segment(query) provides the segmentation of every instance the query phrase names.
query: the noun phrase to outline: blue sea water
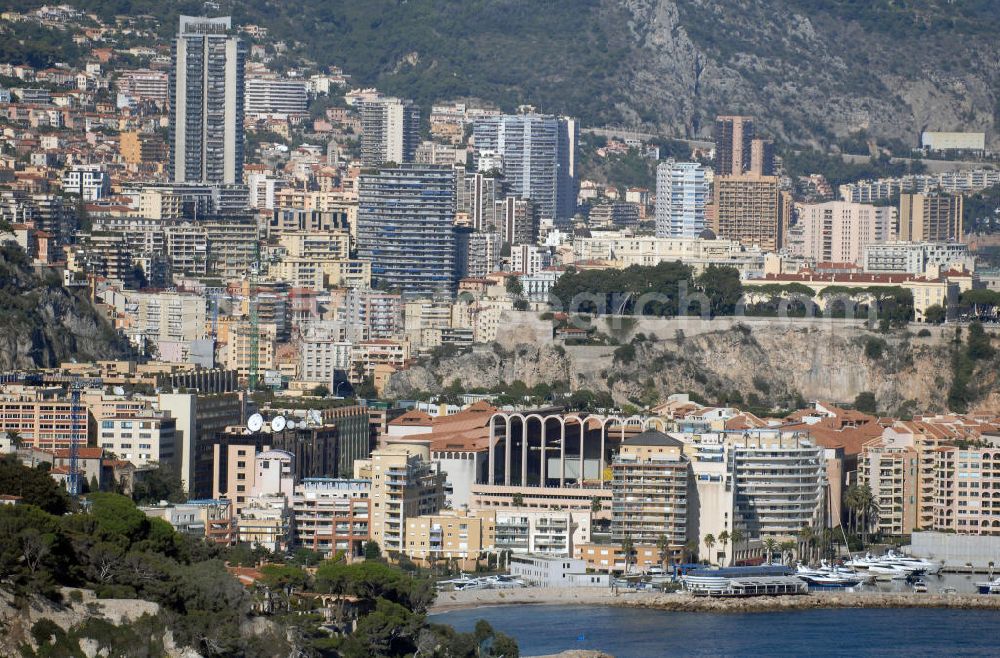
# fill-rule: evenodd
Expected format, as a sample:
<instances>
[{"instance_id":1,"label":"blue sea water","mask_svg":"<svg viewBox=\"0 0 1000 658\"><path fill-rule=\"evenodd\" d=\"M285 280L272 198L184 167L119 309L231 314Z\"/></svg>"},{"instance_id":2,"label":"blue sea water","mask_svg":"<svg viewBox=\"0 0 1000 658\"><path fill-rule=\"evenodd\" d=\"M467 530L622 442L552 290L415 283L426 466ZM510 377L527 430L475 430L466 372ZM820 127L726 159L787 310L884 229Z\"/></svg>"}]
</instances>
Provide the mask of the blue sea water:
<instances>
[{"instance_id":1,"label":"blue sea water","mask_svg":"<svg viewBox=\"0 0 1000 658\"><path fill-rule=\"evenodd\" d=\"M572 649L602 650L619 658L662 656L880 656L939 656L1000 656L1000 612L986 611L919 609L848 609L742 614L686 613L609 607L510 605L449 612L431 616L431 622L449 624L461 631L471 631L478 619L486 619L495 629L517 638L523 656L537 656Z\"/></svg>"}]
</instances>

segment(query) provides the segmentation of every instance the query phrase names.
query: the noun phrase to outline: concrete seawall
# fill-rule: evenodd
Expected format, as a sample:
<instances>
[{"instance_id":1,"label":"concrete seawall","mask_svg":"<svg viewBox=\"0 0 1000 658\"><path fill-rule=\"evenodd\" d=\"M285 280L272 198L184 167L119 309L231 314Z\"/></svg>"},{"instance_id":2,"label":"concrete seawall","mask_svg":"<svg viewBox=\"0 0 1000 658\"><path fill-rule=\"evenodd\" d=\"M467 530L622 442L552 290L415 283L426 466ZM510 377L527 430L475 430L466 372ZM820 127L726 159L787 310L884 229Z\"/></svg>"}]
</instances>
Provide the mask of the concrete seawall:
<instances>
[{"instance_id":1,"label":"concrete seawall","mask_svg":"<svg viewBox=\"0 0 1000 658\"><path fill-rule=\"evenodd\" d=\"M972 594L888 593L821 592L806 595L741 598L696 597L685 593L663 594L648 592L616 592L609 588L576 588L526 588L511 590L480 590L440 593L430 612L439 613L457 610L502 605L574 605L632 607L681 612L725 612L740 613L842 608L938 608L1000 610L1000 596L988 596Z\"/></svg>"}]
</instances>

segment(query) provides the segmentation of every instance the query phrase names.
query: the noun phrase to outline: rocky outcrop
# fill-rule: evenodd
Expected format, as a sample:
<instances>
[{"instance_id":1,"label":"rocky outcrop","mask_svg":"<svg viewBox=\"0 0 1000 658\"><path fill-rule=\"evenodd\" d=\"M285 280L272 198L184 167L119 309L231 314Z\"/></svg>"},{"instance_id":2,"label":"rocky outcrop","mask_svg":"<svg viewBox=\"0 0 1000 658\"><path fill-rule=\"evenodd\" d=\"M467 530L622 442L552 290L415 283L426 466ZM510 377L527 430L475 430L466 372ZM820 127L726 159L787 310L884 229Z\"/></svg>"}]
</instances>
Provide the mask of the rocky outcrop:
<instances>
[{"instance_id":1,"label":"rocky outcrop","mask_svg":"<svg viewBox=\"0 0 1000 658\"><path fill-rule=\"evenodd\" d=\"M40 276L31 270L23 253L14 245L8 244L0 248L0 371L56 366L59 362L71 359L83 360L123 358L132 354L129 346L90 303L82 292L73 291L62 286L57 274L50 272Z\"/></svg>"},{"instance_id":2,"label":"rocky outcrop","mask_svg":"<svg viewBox=\"0 0 1000 658\"><path fill-rule=\"evenodd\" d=\"M717 330L708 322L699 334L687 335L665 320L659 322L665 329L640 333L634 328L620 340L635 349L631 355L615 346L564 346L550 339L529 343L478 345L463 353L447 358L426 360L392 377L385 393L391 397L408 397L421 392L437 393L457 380L466 388L492 388L520 380L530 387L542 383L566 382L570 390L584 389L610 392L616 402L640 407L657 403L673 392L694 392L712 403L734 398L734 392L749 406L788 409L812 399L849 403L861 392L874 392L880 411L943 412L951 376L951 345L948 331L921 338L906 330L882 334L859 327L787 322L721 323ZM979 378L980 400L973 411L1000 414L1000 388L995 367L984 367ZM638 325L645 330L658 327L656 319Z\"/></svg>"},{"instance_id":3,"label":"rocky outcrop","mask_svg":"<svg viewBox=\"0 0 1000 658\"><path fill-rule=\"evenodd\" d=\"M654 113L661 127L681 135L709 135L715 113L756 114L772 136L795 142L810 138L822 142L830 135L844 136L859 131L914 143L921 130L977 130L993 134L1000 67L996 42L987 35L958 34L950 30L911 30L913 24L923 19L920 8L912 7L912 16L861 17L823 4L773 0L720 2L712 0L623 0L633 41L630 58L621 64L628 69L620 109L638 123Z\"/></svg>"}]
</instances>

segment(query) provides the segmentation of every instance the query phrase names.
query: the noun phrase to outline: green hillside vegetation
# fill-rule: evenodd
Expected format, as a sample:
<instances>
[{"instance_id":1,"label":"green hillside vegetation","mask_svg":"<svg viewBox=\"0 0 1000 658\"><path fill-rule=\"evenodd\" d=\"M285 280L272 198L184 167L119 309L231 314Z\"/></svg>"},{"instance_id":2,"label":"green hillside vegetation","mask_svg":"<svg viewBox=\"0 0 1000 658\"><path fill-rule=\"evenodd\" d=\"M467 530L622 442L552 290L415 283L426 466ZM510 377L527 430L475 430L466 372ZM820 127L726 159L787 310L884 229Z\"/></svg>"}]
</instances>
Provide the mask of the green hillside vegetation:
<instances>
[{"instance_id":1,"label":"green hillside vegetation","mask_svg":"<svg viewBox=\"0 0 1000 658\"><path fill-rule=\"evenodd\" d=\"M289 558L242 546L227 549L175 531L166 521L147 517L128 497L112 493L87 494L79 509L43 469L27 468L11 455L0 460L0 494L21 496L21 505L0 505L0 588L16 608L36 607L40 598L65 603L63 587L91 589L99 599L141 599L159 604L160 612L117 627L91 613L83 624L65 630L44 617L29 628L37 651L22 636L19 650L23 657L81 656L80 639L92 639L111 656L164 656L164 635L169 629L177 645L192 647L204 656L274 656L278 655L363 657L412 655L422 647L427 654L466 657L518 655L516 642L481 622L473 633L458 633L449 627L427 623L426 612L436 595L430 578L409 573L376 559L349 565L340 556L324 562L318 554L300 550ZM313 597L297 595L303 591L355 597L359 616L356 630L333 637L321 628L326 623ZM263 558L272 563L261 569L263 576L255 588L247 590L225 569L225 563L252 566ZM248 623L264 601L271 604L267 622L248 632ZM17 641L6 628L5 642ZM318 566L313 575L304 566Z\"/></svg>"},{"instance_id":2,"label":"green hillside vegetation","mask_svg":"<svg viewBox=\"0 0 1000 658\"><path fill-rule=\"evenodd\" d=\"M800 316L810 313L821 314L818 310L810 309L814 295L808 287L801 284L743 287L738 270L731 267L710 266L696 277L691 267L678 262L665 262L649 267L633 265L621 270L568 270L553 287L549 297L565 311L597 315L618 314L630 315L637 314L668 317L687 315L733 316L742 313L754 316L773 316L783 313ZM857 317L867 317L871 305L875 305L875 315L886 324L901 325L913 319L914 310L912 293L908 290L897 287L875 287L854 289L841 286L828 286L819 292L822 297L836 296L844 301L832 303L831 314L843 316L847 302L855 304Z\"/></svg>"},{"instance_id":3,"label":"green hillside vegetation","mask_svg":"<svg viewBox=\"0 0 1000 658\"><path fill-rule=\"evenodd\" d=\"M845 131L843 120L856 108L873 112L873 134L915 143L916 121L925 121L943 101L948 107L944 116L981 123L984 112L1000 119L1000 100L991 87L997 79L995 34L1000 30L1000 15L993 0L871 0L801 0L730 3L684 0L661 7L677 11L677 23L656 23L655 2L608 0L407 0L269 2L265 0L223 0L214 14L232 14L237 24L257 23L270 29L265 45L284 39L290 50L274 60L278 69L306 60L320 67L336 64L352 75L354 83L417 99L425 107L436 100L471 96L496 103L508 111L525 102L548 112L574 114L587 125L622 124L659 130L670 136L706 136L713 113L754 110L774 135L792 143L835 144ZM67 0L111 22L115 15L152 16L151 24L165 40L175 33L178 14L203 14L204 4L193 0L165 3L152 0ZM908 99L896 82L931 82L955 75L966 76L966 84L985 88L970 107L960 107L957 97L930 101ZM74 57L72 42L47 33L24 43L8 42L0 49L37 64ZM10 0L6 8L22 10L39 7L45 0ZM672 40L675 50L668 58L658 44ZM834 120L831 104L842 113Z\"/></svg>"}]
</instances>

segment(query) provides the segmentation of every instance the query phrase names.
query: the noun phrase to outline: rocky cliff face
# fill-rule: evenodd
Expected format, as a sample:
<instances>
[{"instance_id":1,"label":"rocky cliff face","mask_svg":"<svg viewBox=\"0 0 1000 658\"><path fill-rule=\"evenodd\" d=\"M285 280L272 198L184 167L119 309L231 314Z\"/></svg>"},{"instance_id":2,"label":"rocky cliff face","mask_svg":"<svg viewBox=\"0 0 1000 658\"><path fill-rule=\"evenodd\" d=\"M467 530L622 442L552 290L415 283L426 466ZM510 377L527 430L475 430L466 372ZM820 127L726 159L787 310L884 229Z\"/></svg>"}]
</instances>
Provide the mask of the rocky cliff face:
<instances>
[{"instance_id":1,"label":"rocky cliff face","mask_svg":"<svg viewBox=\"0 0 1000 658\"><path fill-rule=\"evenodd\" d=\"M562 346L547 341L503 346L478 346L469 352L435 362L428 361L393 376L386 392L392 397L406 397L420 391L438 392L457 378L464 386L490 388L519 379L531 386L544 382L566 381L571 388L610 392L618 404L655 405L671 393L692 391L715 403L739 393L743 400L782 409L813 399L851 403L860 392L874 392L880 410L890 413L944 411L951 378L951 347L945 336L918 338L906 333L883 335L860 329L827 330L787 326L733 327L694 336L633 342L634 357L615 356L616 347ZM995 368L988 367L980 374L982 396L973 411L1000 413L1000 394L996 393ZM879 350L866 349L871 340L884 342Z\"/></svg>"},{"instance_id":2,"label":"rocky cliff face","mask_svg":"<svg viewBox=\"0 0 1000 658\"><path fill-rule=\"evenodd\" d=\"M997 41L987 33L949 23L951 6L929 0L887 7L884 12L855 12L840 3L819 3L802 0L624 0L619 3L629 12L632 44L621 112L637 121L655 111L661 126L681 134L708 135L715 113L755 114L771 135L794 142L810 138L820 141L862 130L877 136L897 138L914 145L920 130L976 130L991 133L1000 112L997 92L1000 70Z\"/></svg>"},{"instance_id":3,"label":"rocky cliff face","mask_svg":"<svg viewBox=\"0 0 1000 658\"><path fill-rule=\"evenodd\" d=\"M8 244L0 248L0 371L56 366L61 361L76 359L81 361L95 359L124 358L131 354L128 344L116 334L108 323L81 294L62 287L56 275L50 274L42 279L29 268L23 253L15 246Z\"/></svg>"}]
</instances>

